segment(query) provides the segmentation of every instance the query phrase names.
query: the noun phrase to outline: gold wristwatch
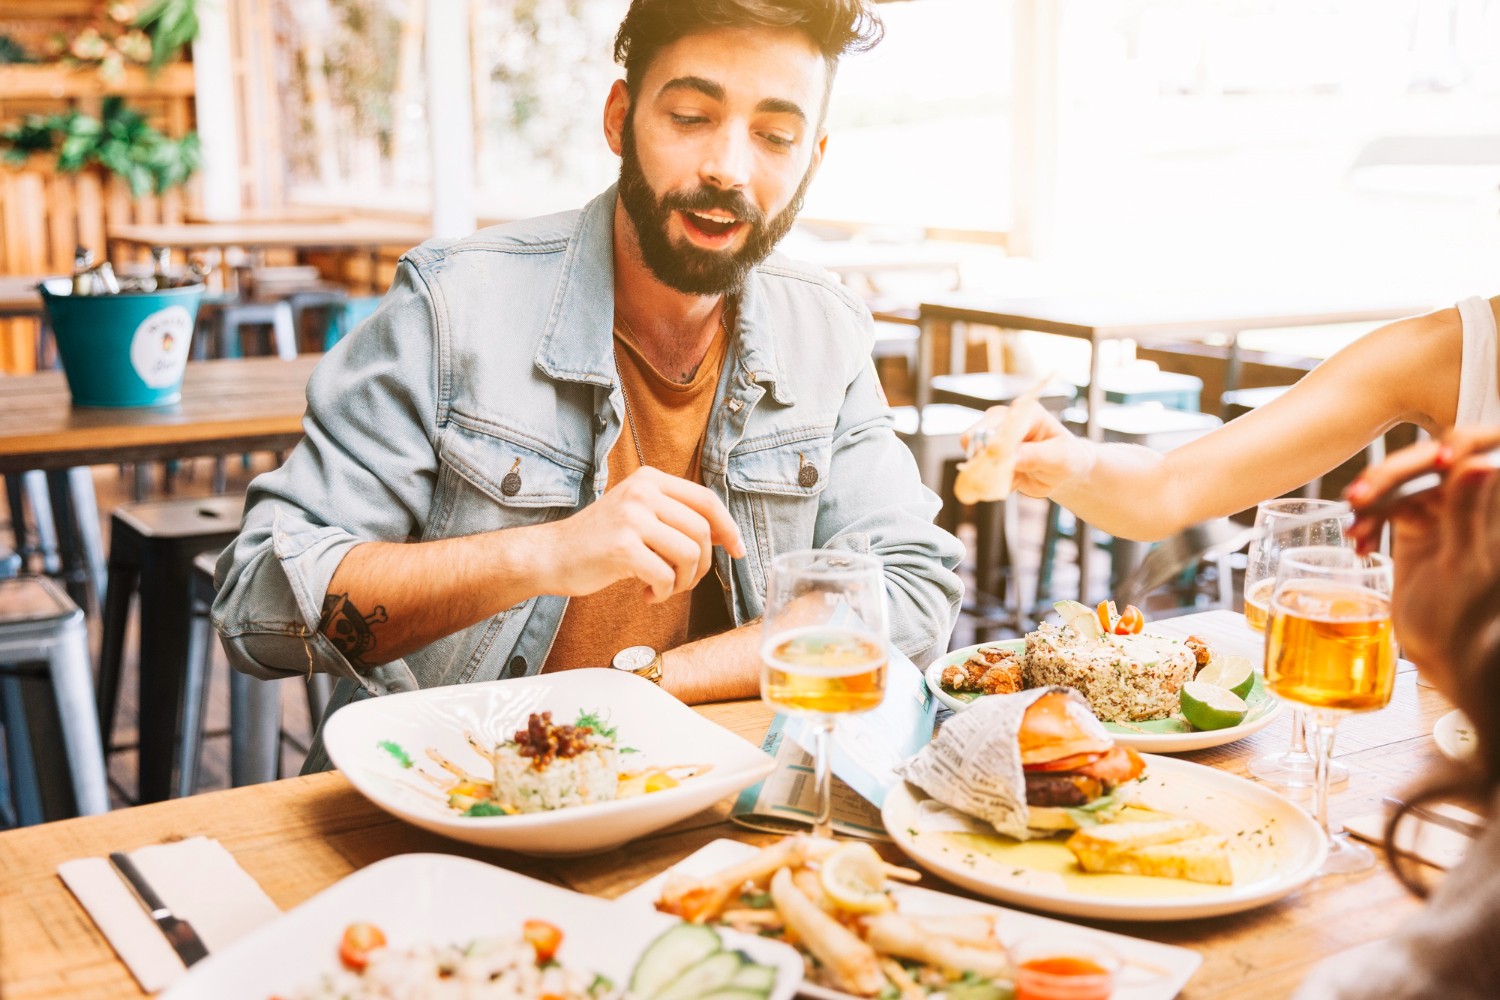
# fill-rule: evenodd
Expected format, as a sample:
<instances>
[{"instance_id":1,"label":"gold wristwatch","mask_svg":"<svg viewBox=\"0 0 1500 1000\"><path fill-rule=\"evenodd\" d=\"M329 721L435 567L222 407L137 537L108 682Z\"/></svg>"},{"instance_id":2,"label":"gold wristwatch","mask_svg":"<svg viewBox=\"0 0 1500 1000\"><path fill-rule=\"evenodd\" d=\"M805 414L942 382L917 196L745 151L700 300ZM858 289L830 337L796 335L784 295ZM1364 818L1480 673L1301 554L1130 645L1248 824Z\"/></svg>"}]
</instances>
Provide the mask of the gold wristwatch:
<instances>
[{"instance_id":1,"label":"gold wristwatch","mask_svg":"<svg viewBox=\"0 0 1500 1000\"><path fill-rule=\"evenodd\" d=\"M620 650L613 658L612 664L614 668L630 672L660 685L662 676L662 655L651 646L637 645Z\"/></svg>"}]
</instances>

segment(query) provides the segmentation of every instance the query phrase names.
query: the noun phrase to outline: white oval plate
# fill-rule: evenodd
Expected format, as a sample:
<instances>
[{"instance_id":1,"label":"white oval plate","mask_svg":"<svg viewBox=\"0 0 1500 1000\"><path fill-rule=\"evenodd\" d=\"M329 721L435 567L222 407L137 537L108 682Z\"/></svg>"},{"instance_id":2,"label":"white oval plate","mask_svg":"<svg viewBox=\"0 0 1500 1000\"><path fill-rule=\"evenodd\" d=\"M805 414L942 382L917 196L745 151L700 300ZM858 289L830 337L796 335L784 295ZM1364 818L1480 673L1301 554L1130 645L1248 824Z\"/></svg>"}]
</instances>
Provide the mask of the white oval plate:
<instances>
[{"instance_id":1,"label":"white oval plate","mask_svg":"<svg viewBox=\"0 0 1500 1000\"><path fill-rule=\"evenodd\" d=\"M1175 920L1214 916L1251 909L1284 897L1308 881L1322 864L1327 847L1320 829L1311 817L1287 799L1248 780L1204 766L1152 754L1136 802L1160 812L1192 818L1228 837L1236 876L1235 885L1221 886L1150 877L1079 872L1061 837L1023 843L995 834L986 836L918 831L918 806L927 795L905 781L891 789L881 815L894 842L922 867L960 886L997 900L1064 915L1118 920Z\"/></svg>"},{"instance_id":2,"label":"white oval plate","mask_svg":"<svg viewBox=\"0 0 1500 1000\"><path fill-rule=\"evenodd\" d=\"M440 854L407 854L386 859L351 874L295 908L197 964L164 995L164 1000L261 1000L268 996L290 996L315 987L323 975L339 968L338 947L345 928L352 922L374 922L393 945L466 943L477 938L519 936L524 919L548 920L564 932L558 960L585 978L596 972L623 986L643 949L677 920L651 911L621 920L613 904L470 859ZM790 1000L801 980L803 961L793 949L780 943L721 929L726 947L747 951L755 961L778 968L773 1000Z\"/></svg>"},{"instance_id":3,"label":"white oval plate","mask_svg":"<svg viewBox=\"0 0 1500 1000\"><path fill-rule=\"evenodd\" d=\"M1201 731L1192 728L1183 720L1175 716L1170 719L1138 723L1104 723L1118 745L1149 753L1178 753L1220 746L1245 738L1270 724L1281 709L1281 702L1265 690L1259 676L1247 701L1250 711L1245 720L1236 726L1218 730ZM940 703L955 711L962 711L983 695L956 695L945 690L941 683L942 672L948 666L962 663L981 646L998 646L1024 653L1025 639L1012 639L966 647L951 652L931 663L925 672L928 687Z\"/></svg>"},{"instance_id":4,"label":"white oval plate","mask_svg":"<svg viewBox=\"0 0 1500 1000\"><path fill-rule=\"evenodd\" d=\"M1003 943L1010 945L1027 938L1067 941L1085 940L1102 944L1127 963L1130 971L1120 976L1110 1000L1174 1000L1203 961L1197 951L1073 924L917 886L898 885L891 888L899 913L915 916L952 916L978 914L996 917ZM710 843L663 872L618 898L614 904L631 912L652 914L669 873L702 878L744 861L758 853L752 844L721 838ZM806 981L797 995L814 1000L859 1000L851 994Z\"/></svg>"},{"instance_id":5,"label":"white oval plate","mask_svg":"<svg viewBox=\"0 0 1500 1000\"><path fill-rule=\"evenodd\" d=\"M756 746L704 718L652 682L620 670L581 669L501 681L447 686L357 701L335 712L326 723L324 740L331 760L360 792L385 811L425 829L471 843L537 855L568 855L603 851L681 820L762 779L774 768L774 760ZM618 731L619 745L637 750L624 758L634 770L650 766L708 765L708 770L670 789L608 802L529 814L488 817L466 817L452 810L435 787L418 773L444 774L426 755L429 748L477 774L489 774L490 765L466 743L467 731L489 746L505 740L525 725L530 712L552 711L555 723L572 722L581 711L597 712ZM381 744L393 742L406 752L414 767L405 769Z\"/></svg>"},{"instance_id":6,"label":"white oval plate","mask_svg":"<svg viewBox=\"0 0 1500 1000\"><path fill-rule=\"evenodd\" d=\"M1443 755L1452 761L1463 762L1473 755L1478 747L1476 730L1471 720L1460 710L1455 709L1441 717L1434 726L1433 737Z\"/></svg>"}]
</instances>

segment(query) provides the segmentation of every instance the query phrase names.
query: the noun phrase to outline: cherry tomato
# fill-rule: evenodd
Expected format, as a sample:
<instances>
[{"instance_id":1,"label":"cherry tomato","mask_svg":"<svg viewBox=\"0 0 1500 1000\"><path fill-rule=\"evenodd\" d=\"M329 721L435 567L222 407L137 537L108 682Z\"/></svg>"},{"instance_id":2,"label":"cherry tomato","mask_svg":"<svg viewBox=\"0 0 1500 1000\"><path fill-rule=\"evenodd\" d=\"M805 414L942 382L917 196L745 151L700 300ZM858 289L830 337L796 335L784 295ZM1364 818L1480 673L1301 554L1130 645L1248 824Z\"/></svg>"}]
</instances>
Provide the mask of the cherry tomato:
<instances>
[{"instance_id":1,"label":"cherry tomato","mask_svg":"<svg viewBox=\"0 0 1500 1000\"><path fill-rule=\"evenodd\" d=\"M367 965L370 952L386 946L386 939L382 931L375 925L368 923L353 923L346 928L339 949L340 959L346 967L353 971L362 971Z\"/></svg>"},{"instance_id":2,"label":"cherry tomato","mask_svg":"<svg viewBox=\"0 0 1500 1000\"><path fill-rule=\"evenodd\" d=\"M1096 614L1101 624L1102 630L1106 633L1113 631L1114 623L1118 616L1113 601L1108 600L1099 602L1096 608Z\"/></svg>"},{"instance_id":3,"label":"cherry tomato","mask_svg":"<svg viewBox=\"0 0 1500 1000\"><path fill-rule=\"evenodd\" d=\"M1144 617L1140 609L1133 605L1127 605L1114 627L1114 632L1121 635L1138 634L1144 629Z\"/></svg>"},{"instance_id":4,"label":"cherry tomato","mask_svg":"<svg viewBox=\"0 0 1500 1000\"><path fill-rule=\"evenodd\" d=\"M524 939L533 946L538 963L551 960L562 942L562 932L555 925L541 920L525 920L522 931Z\"/></svg>"}]
</instances>

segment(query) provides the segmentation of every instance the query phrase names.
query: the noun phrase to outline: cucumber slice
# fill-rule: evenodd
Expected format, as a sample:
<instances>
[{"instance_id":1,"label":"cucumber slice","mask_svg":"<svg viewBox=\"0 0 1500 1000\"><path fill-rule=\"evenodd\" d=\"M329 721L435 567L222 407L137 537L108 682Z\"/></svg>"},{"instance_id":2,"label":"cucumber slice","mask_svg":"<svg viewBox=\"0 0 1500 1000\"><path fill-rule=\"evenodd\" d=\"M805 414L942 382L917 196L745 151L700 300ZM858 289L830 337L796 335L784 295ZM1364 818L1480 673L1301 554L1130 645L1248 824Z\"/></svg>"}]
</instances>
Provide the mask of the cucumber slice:
<instances>
[{"instance_id":1,"label":"cucumber slice","mask_svg":"<svg viewBox=\"0 0 1500 1000\"><path fill-rule=\"evenodd\" d=\"M744 964L731 981L731 988L761 992L765 996L769 996L775 985L777 970L774 966L751 964Z\"/></svg>"},{"instance_id":2,"label":"cucumber slice","mask_svg":"<svg viewBox=\"0 0 1500 1000\"><path fill-rule=\"evenodd\" d=\"M639 1000L650 1000L666 985L680 976L685 970L722 949L720 937L714 929L700 924L684 923L671 927L651 943L640 956L631 975L630 990Z\"/></svg>"},{"instance_id":3,"label":"cucumber slice","mask_svg":"<svg viewBox=\"0 0 1500 1000\"><path fill-rule=\"evenodd\" d=\"M739 954L731 951L718 951L687 968L676 978L648 998L648 1000L697 1000L706 995L729 987L734 977L744 963Z\"/></svg>"}]
</instances>

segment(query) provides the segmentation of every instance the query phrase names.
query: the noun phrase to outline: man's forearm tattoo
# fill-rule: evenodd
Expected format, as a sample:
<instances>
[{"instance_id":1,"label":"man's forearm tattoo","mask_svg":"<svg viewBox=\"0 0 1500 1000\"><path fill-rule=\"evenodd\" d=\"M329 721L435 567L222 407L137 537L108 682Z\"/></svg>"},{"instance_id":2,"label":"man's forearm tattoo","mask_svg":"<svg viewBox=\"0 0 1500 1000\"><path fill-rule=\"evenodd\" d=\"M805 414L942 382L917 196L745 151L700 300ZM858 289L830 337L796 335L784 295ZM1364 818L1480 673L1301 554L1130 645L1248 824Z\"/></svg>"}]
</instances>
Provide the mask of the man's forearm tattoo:
<instances>
[{"instance_id":1,"label":"man's forearm tattoo","mask_svg":"<svg viewBox=\"0 0 1500 1000\"><path fill-rule=\"evenodd\" d=\"M377 640L370 626L388 621L384 605L377 605L371 614L365 615L349 602L347 593L325 595L318 631L329 639L354 667L370 667L376 665L363 658L377 646Z\"/></svg>"}]
</instances>

